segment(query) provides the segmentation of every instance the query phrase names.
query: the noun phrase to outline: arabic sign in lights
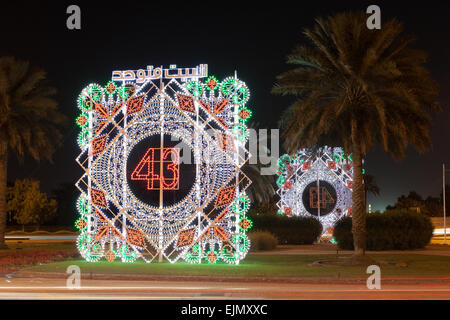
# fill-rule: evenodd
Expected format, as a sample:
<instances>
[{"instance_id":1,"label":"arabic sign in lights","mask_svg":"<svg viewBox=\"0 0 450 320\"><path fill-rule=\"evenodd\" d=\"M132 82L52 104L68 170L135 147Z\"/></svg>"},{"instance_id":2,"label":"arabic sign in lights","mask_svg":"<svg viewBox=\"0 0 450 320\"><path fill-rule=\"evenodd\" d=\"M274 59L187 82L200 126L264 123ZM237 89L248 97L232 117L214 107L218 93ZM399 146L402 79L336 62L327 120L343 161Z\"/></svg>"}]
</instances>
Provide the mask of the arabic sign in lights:
<instances>
[{"instance_id":1,"label":"arabic sign in lights","mask_svg":"<svg viewBox=\"0 0 450 320\"><path fill-rule=\"evenodd\" d=\"M353 168L351 156L345 153L342 148L323 147L314 152L303 149L292 155L284 155L279 159L277 175L278 193L281 199L278 203L279 214L289 216L312 216L319 220L323 227L323 233L331 233L331 229L337 220L346 215L351 215L352 201L352 194Z\"/></svg>"},{"instance_id":2,"label":"arabic sign in lights","mask_svg":"<svg viewBox=\"0 0 450 320\"><path fill-rule=\"evenodd\" d=\"M194 68L177 68L174 64L166 69L149 66L145 69L136 70L114 71L111 80L104 86L91 84L84 88L78 99L78 106L81 112L76 121L81 130L78 139L81 152L76 160L85 172L76 184L81 193L77 205L80 216L75 225L81 231L77 241L79 252L88 261L100 260L130 262L140 259L148 262L168 260L173 263L181 259L191 263L215 263L219 261L236 264L247 255L250 243L246 233L253 223L245 216L249 206L246 190L251 182L241 169L250 156L246 148L247 121L252 112L246 107L250 94L245 83L235 77L229 77L221 81L207 74L207 65L202 64Z\"/></svg>"},{"instance_id":3,"label":"arabic sign in lights","mask_svg":"<svg viewBox=\"0 0 450 320\"><path fill-rule=\"evenodd\" d=\"M169 69L163 69L163 67L154 68L153 66L149 66L145 69L134 70L116 71L112 71L112 81L133 81L137 83L143 83L148 80L167 79L179 79L183 81L186 81L190 79L197 79L207 77L208 73L208 67L206 64L202 64L194 68L177 68L176 65L170 65Z\"/></svg>"}]
</instances>

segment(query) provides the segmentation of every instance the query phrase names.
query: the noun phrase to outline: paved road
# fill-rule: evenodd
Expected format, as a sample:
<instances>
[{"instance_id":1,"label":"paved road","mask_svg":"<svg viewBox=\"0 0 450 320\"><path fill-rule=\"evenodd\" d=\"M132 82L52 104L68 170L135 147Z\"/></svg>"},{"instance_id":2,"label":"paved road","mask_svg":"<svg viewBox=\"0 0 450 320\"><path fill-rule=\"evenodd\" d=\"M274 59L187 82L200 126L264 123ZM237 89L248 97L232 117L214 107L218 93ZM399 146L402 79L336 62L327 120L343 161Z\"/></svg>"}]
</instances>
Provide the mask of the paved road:
<instances>
[{"instance_id":1,"label":"paved road","mask_svg":"<svg viewBox=\"0 0 450 320\"><path fill-rule=\"evenodd\" d=\"M364 284L300 284L278 283L245 283L201 282L126 281L82 280L80 289L67 289L65 279L50 279L0 278L0 299L134 299L173 299L177 300L190 299L230 299L234 300L245 299L304 299L308 300L375 299L446 299L450 299L450 281L434 281L406 284L381 283L381 290L368 290Z\"/></svg>"}]
</instances>

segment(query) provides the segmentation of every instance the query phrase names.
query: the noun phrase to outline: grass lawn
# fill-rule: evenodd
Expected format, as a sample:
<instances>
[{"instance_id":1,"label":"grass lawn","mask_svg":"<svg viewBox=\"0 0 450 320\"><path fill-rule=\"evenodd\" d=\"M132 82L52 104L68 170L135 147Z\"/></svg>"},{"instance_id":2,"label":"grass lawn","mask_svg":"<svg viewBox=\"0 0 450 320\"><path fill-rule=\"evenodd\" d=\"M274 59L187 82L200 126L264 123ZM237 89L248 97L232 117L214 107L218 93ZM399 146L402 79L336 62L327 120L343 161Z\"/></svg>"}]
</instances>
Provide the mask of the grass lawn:
<instances>
[{"instance_id":1,"label":"grass lawn","mask_svg":"<svg viewBox=\"0 0 450 320\"><path fill-rule=\"evenodd\" d=\"M72 260L24 268L23 271L40 272L57 272L64 273L69 265L78 265L83 273L112 274L136 274L159 275L195 275L218 276L236 276L243 277L250 276L273 277L360 277L367 276L363 267L321 266L309 266L313 261L332 259L336 259L336 255L255 255L251 254L237 266L221 263L214 265L201 264L196 265L180 262L173 264L167 262L161 263L152 263L148 264L141 260L129 264L118 261L110 263L106 261L91 263L81 260ZM371 256L379 261L402 262L406 263L408 267L401 267L381 266L381 276L420 276L433 275L450 276L450 256L411 254L403 254L391 255L378 254Z\"/></svg>"},{"instance_id":2,"label":"grass lawn","mask_svg":"<svg viewBox=\"0 0 450 320\"><path fill-rule=\"evenodd\" d=\"M19 241L8 241L7 239L6 244L10 249L0 249L0 253L18 251L16 252L25 251L63 251L72 252L77 250L75 246L73 241L31 241L27 240Z\"/></svg>"}]
</instances>

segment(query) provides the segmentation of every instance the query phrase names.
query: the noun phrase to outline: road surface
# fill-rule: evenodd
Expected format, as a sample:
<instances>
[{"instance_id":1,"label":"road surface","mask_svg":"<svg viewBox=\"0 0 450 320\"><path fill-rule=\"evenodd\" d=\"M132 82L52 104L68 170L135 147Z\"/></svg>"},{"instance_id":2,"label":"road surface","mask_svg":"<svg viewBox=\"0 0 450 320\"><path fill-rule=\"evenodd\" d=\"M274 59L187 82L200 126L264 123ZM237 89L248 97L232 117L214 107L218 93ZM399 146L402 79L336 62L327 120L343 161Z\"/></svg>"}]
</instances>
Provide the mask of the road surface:
<instances>
[{"instance_id":1,"label":"road surface","mask_svg":"<svg viewBox=\"0 0 450 320\"><path fill-rule=\"evenodd\" d=\"M245 283L199 282L142 281L104 280L81 280L81 287L76 289L66 288L66 279L12 278L0 278L0 299L123 299L169 299L173 300L194 299L206 300L211 299L229 300L250 299L304 299L308 300L377 299L430 299L434 300L441 299L450 299L450 281L433 281L405 284L381 283L381 290L370 290L366 288L365 283L357 284L309 284L303 283L299 284L279 283Z\"/></svg>"}]
</instances>

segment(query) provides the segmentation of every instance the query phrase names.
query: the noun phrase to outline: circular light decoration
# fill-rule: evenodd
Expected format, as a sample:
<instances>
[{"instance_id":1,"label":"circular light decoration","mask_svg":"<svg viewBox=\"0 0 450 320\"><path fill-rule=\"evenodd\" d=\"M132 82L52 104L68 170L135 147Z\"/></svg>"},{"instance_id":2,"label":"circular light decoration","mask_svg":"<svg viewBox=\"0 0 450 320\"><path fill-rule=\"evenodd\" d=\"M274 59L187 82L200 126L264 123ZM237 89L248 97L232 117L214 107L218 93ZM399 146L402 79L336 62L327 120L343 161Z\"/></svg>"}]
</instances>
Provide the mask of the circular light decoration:
<instances>
[{"instance_id":1,"label":"circular light decoration","mask_svg":"<svg viewBox=\"0 0 450 320\"><path fill-rule=\"evenodd\" d=\"M280 199L278 203L279 214L290 216L312 216L319 220L323 227L323 234L328 233L340 218L346 215L351 215L352 201L353 168L351 156L345 153L342 148L337 147L333 148L325 146L313 152L306 149L299 150L295 155L284 155L278 160L277 182Z\"/></svg>"},{"instance_id":2,"label":"circular light decoration","mask_svg":"<svg viewBox=\"0 0 450 320\"><path fill-rule=\"evenodd\" d=\"M88 261L113 261L132 262L139 258L147 262L168 260L172 263L182 259L190 263L205 263L214 264L220 261L236 264L246 256L250 243L246 233L253 224L246 216L249 206L246 190L251 182L241 169L250 156L246 148L246 128L244 119L250 117L251 111L243 105L248 101L249 91L245 83L233 76L222 81L206 74L207 65L201 67L176 69L173 65L167 69L149 67L145 70L113 72L112 80L104 85L92 84L83 89L77 101L80 113L76 120L81 129L78 140L81 152L76 160L85 172L76 184L81 193L77 205L80 216L75 225L81 232L77 242L80 253Z\"/></svg>"}]
</instances>

